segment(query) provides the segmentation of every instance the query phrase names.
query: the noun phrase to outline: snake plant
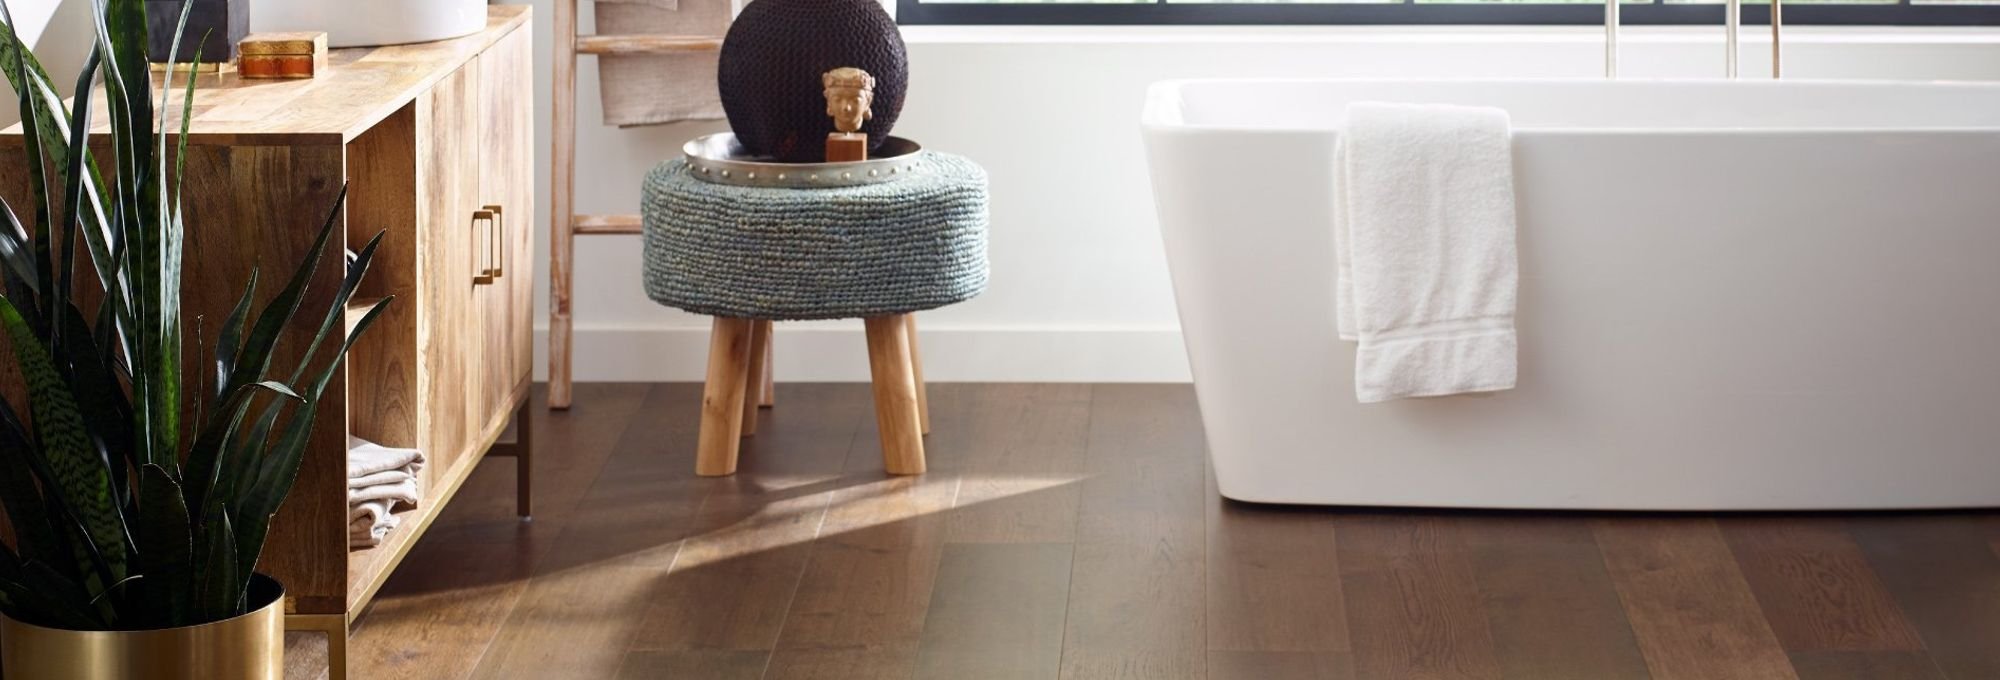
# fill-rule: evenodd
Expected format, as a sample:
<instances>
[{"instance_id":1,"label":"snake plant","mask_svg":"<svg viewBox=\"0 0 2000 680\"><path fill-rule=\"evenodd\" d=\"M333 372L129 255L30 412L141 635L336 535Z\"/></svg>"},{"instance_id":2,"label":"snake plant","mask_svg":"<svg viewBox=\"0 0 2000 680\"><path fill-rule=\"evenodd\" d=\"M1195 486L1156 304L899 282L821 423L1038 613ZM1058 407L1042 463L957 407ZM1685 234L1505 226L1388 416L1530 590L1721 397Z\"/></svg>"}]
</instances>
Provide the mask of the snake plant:
<instances>
[{"instance_id":1,"label":"snake plant","mask_svg":"<svg viewBox=\"0 0 2000 680\"><path fill-rule=\"evenodd\" d=\"M21 389L0 391L0 494L13 541L0 545L0 613L24 622L78 630L129 630L212 623L266 603L248 601L248 588L272 518L296 478L322 395L355 338L383 311L386 299L369 309L334 347L321 344L343 326L344 309L381 238L379 233L349 266L305 353L289 371L272 365L279 337L297 312L337 223L345 193L330 206L315 241L276 296L257 295L257 272L251 270L239 301L209 342L195 330L196 352L213 348L192 377L183 373L184 329L205 325L182 316L183 233L182 207L183 168L194 93L192 74L179 92L178 134L169 134L166 109L176 91L172 72L154 97L147 59L144 0L92 0L96 42L68 104L17 34L4 2L0 2L0 66L19 98L28 204L0 204L0 340L18 370ZM101 98L108 129L92 147L93 97Z\"/></svg>"}]
</instances>

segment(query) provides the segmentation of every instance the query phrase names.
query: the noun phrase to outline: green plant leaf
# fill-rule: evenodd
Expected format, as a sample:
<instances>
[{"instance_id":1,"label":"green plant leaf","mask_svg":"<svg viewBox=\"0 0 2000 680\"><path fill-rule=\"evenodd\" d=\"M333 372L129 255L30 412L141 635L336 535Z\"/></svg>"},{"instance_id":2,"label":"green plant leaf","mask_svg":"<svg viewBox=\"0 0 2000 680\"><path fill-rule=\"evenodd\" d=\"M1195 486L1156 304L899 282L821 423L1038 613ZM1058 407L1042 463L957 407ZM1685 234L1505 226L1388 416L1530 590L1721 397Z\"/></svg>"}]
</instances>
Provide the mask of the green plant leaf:
<instances>
[{"instance_id":1,"label":"green plant leaf","mask_svg":"<svg viewBox=\"0 0 2000 680\"><path fill-rule=\"evenodd\" d=\"M386 311L396 298L392 294L375 303L356 321L354 326L345 337L339 351L327 364L312 385L310 394L305 396L310 400L317 403L332 379L337 373L338 368L353 345L382 313Z\"/></svg>"},{"instance_id":2,"label":"green plant leaf","mask_svg":"<svg viewBox=\"0 0 2000 680\"><path fill-rule=\"evenodd\" d=\"M363 278L386 231L381 231L372 237L347 268L341 285L323 317L322 321L290 380L296 384L303 378L304 374L323 342L345 319L347 304Z\"/></svg>"},{"instance_id":3,"label":"green plant leaf","mask_svg":"<svg viewBox=\"0 0 2000 680\"><path fill-rule=\"evenodd\" d=\"M16 543L25 558L46 561L66 560L71 553L67 544L61 541L36 480L34 458L38 455L33 450L28 431L4 396L0 396L0 501L14 533Z\"/></svg>"},{"instance_id":4,"label":"green plant leaf","mask_svg":"<svg viewBox=\"0 0 2000 680\"><path fill-rule=\"evenodd\" d=\"M109 348L100 347L75 303L64 301L60 315L64 323L77 330L60 336L61 352L58 357L68 363L63 368L96 447L112 473L113 487L121 507L127 505L130 496L126 475L126 468L137 469L141 463L133 459L132 408L114 368L115 358Z\"/></svg>"},{"instance_id":5,"label":"green plant leaf","mask_svg":"<svg viewBox=\"0 0 2000 680\"><path fill-rule=\"evenodd\" d=\"M222 390L224 394L256 380L266 372L274 349L284 328L297 311L306 289L316 270L329 238L337 223L348 187L343 186L316 239L285 288L260 311L233 369Z\"/></svg>"},{"instance_id":6,"label":"green plant leaf","mask_svg":"<svg viewBox=\"0 0 2000 680\"><path fill-rule=\"evenodd\" d=\"M247 577L238 579L239 552L236 543L236 533L229 509L226 505L218 507L207 515L198 541L202 543L202 561L197 573L196 606L200 613L199 620L211 622L239 614Z\"/></svg>"},{"instance_id":7,"label":"green plant leaf","mask_svg":"<svg viewBox=\"0 0 2000 680\"><path fill-rule=\"evenodd\" d=\"M129 379L129 373L126 369L116 343L120 342L123 334L114 332L119 328L113 297L107 295L98 306L98 314L96 322L93 326L93 339L95 346L101 349L105 365L115 374ZM128 453L128 457L136 453Z\"/></svg>"},{"instance_id":8,"label":"green plant leaf","mask_svg":"<svg viewBox=\"0 0 2000 680\"><path fill-rule=\"evenodd\" d=\"M64 151L65 140L71 137L70 130L62 125L68 117L62 97L55 89L45 70L28 49L18 41L11 28L12 20L4 5L0 5L0 44L0 68L16 92L34 92L41 98L44 108L60 114L33 121L34 130L44 147L58 151ZM115 290L114 266L110 256L117 235L108 215L102 176L94 160L86 156L83 166L88 179L82 186L87 199L81 212L86 224L86 242L101 285L105 290ZM69 165L67 158L58 157L61 168ZM88 88L78 88L80 97Z\"/></svg>"},{"instance_id":9,"label":"green plant leaf","mask_svg":"<svg viewBox=\"0 0 2000 680\"><path fill-rule=\"evenodd\" d=\"M227 401L218 406L218 413L227 412L227 416L211 420L190 447L187 480L189 501L195 507L204 509L204 513L218 505L235 492L234 476L227 472L244 464L237 455L223 456L225 447L233 438L252 402L253 393L257 390L268 391L280 397L298 401L304 400L291 387L275 381L261 381L238 388Z\"/></svg>"},{"instance_id":10,"label":"green plant leaf","mask_svg":"<svg viewBox=\"0 0 2000 680\"><path fill-rule=\"evenodd\" d=\"M63 123L70 118L70 111L45 70L25 45L20 44L11 29L12 19L6 7L0 7L0 18L6 22L0 25L0 70L4 70L10 85L17 93L32 92L39 99L42 108L56 114L34 121L32 126L42 145L54 155L58 167L69 167L72 159L66 155L72 130ZM81 185L88 199L81 216L101 234L106 225L102 179L94 161L85 155L83 166L87 180ZM75 90L80 102L85 102L90 90L87 86L79 85ZM93 253L93 262L101 265L108 250ZM89 78L89 69L80 75L80 80ZM96 64L96 50L89 63Z\"/></svg>"},{"instance_id":11,"label":"green plant leaf","mask_svg":"<svg viewBox=\"0 0 2000 680\"><path fill-rule=\"evenodd\" d=\"M115 615L122 613L129 607L130 591L135 584L142 583L145 579L143 574L133 574L112 584L93 597L87 605L102 611L111 612ZM129 622L119 617L120 625L129 627Z\"/></svg>"},{"instance_id":12,"label":"green plant leaf","mask_svg":"<svg viewBox=\"0 0 2000 680\"><path fill-rule=\"evenodd\" d=\"M53 87L44 87L52 81L31 50L13 31L14 21L9 7L0 2L0 69L4 69L9 85L18 94L29 94L40 100L43 106L60 111L62 98L54 93ZM23 128L32 128L43 144L52 147L63 145L68 136L66 131L55 127L43 127L35 123L43 122L23 118Z\"/></svg>"},{"instance_id":13,"label":"green plant leaf","mask_svg":"<svg viewBox=\"0 0 2000 680\"><path fill-rule=\"evenodd\" d=\"M4 544L0 542L0 611L17 620L32 623L51 620L51 615L43 612L51 607L24 585L23 560Z\"/></svg>"},{"instance_id":14,"label":"green plant leaf","mask_svg":"<svg viewBox=\"0 0 2000 680\"><path fill-rule=\"evenodd\" d=\"M0 297L0 325L5 328L27 385L35 431L48 465L53 472L65 505L83 526L84 532L108 566L112 583L124 578L126 566L126 539L119 507L110 485L110 474L91 442L72 393L57 372L47 346L35 337L12 302Z\"/></svg>"},{"instance_id":15,"label":"green plant leaf","mask_svg":"<svg viewBox=\"0 0 2000 680\"><path fill-rule=\"evenodd\" d=\"M286 288L264 308L249 339L243 342L241 350L224 357L225 347L236 346L234 338L241 335L242 317L254 292L247 290L225 325L224 338L218 340L218 386L232 390L243 381L266 372L278 336L294 315L335 225L346 191L344 186L314 245ZM200 494L204 506L213 506L225 497L241 497L243 478L257 478L263 443L283 403L273 401L246 436L236 437L236 428L250 403L246 401L234 408L218 407L217 416L228 420L222 430L209 429L222 437L203 436L192 449L191 468L200 460L201 470L213 470L212 477L204 473ZM239 541L252 565L261 546L261 534L269 518L253 511L239 519L239 534L254 530L260 538L254 545ZM321 338L316 335L304 361L309 361ZM340 309L343 303L337 300L332 308ZM344 280L342 290L352 291ZM242 575L247 579L248 566Z\"/></svg>"},{"instance_id":16,"label":"green plant leaf","mask_svg":"<svg viewBox=\"0 0 2000 680\"><path fill-rule=\"evenodd\" d=\"M137 564L147 580L142 585L145 607L160 620L149 622L159 626L179 626L197 622L188 618L186 598L191 590L185 586L191 575L189 568L192 562L193 530L187 504L179 484L161 467L148 464L141 469L137 542Z\"/></svg>"},{"instance_id":17,"label":"green plant leaf","mask_svg":"<svg viewBox=\"0 0 2000 680\"><path fill-rule=\"evenodd\" d=\"M29 555L34 559L50 564L69 565L73 573L86 580L94 578L100 583L109 583L114 580L108 565L101 554L90 541L86 531L68 507L61 493L61 485L35 440L32 429L22 425L11 406L0 414L5 420L7 426L29 443L22 449L22 461L39 490L42 512L52 533L48 549Z\"/></svg>"},{"instance_id":18,"label":"green plant leaf","mask_svg":"<svg viewBox=\"0 0 2000 680\"><path fill-rule=\"evenodd\" d=\"M228 449L228 464L224 466L217 487L238 498L243 494L245 479L254 484L261 471L271 433L287 404L274 401L265 404L259 416L250 428L234 434Z\"/></svg>"},{"instance_id":19,"label":"green plant leaf","mask_svg":"<svg viewBox=\"0 0 2000 680\"><path fill-rule=\"evenodd\" d=\"M198 53L188 77L183 100L180 131L175 158L175 168L172 176L175 180L172 210L177 222L176 233L179 234L178 221L182 211L182 190L185 186L183 179L192 120L194 113L195 86L198 79L194 74L198 72L201 61ZM206 44L208 36L206 34L202 44ZM185 23L185 14L182 20Z\"/></svg>"},{"instance_id":20,"label":"green plant leaf","mask_svg":"<svg viewBox=\"0 0 2000 680\"><path fill-rule=\"evenodd\" d=\"M115 613L105 605L91 606L95 598L81 585L41 562L28 562L23 564L23 571L27 585L63 603L65 607L88 618L83 619L101 627L115 623Z\"/></svg>"},{"instance_id":21,"label":"green plant leaf","mask_svg":"<svg viewBox=\"0 0 2000 680\"><path fill-rule=\"evenodd\" d=\"M53 81L27 45L12 30L14 23L9 7L0 4L0 69L4 69L10 85L16 92L34 92L51 110L62 110L62 98L50 85ZM35 128L45 144L52 146L61 145L67 136L66 131L53 128ZM19 79L21 73L26 73L30 78Z\"/></svg>"},{"instance_id":22,"label":"green plant leaf","mask_svg":"<svg viewBox=\"0 0 2000 680\"><path fill-rule=\"evenodd\" d=\"M180 70L178 55L188 20L194 3L183 3L175 27L169 46L164 82L159 91L158 110L164 112L168 104L167 99L173 90L172 82L176 71ZM159 163L161 175L165 177L165 169L167 158L165 154L167 119L159 117L156 138L158 143L155 160ZM193 81L199 69L199 54L197 51L196 60L187 67L189 82ZM205 33L203 39L204 43L210 33Z\"/></svg>"},{"instance_id":23,"label":"green plant leaf","mask_svg":"<svg viewBox=\"0 0 2000 680\"><path fill-rule=\"evenodd\" d=\"M38 290L40 275L31 253L32 245L29 237L23 229L11 204L0 198L0 208L4 208L5 224L0 226L0 266L4 266L10 285L17 283L25 290L37 296L42 292Z\"/></svg>"},{"instance_id":24,"label":"green plant leaf","mask_svg":"<svg viewBox=\"0 0 2000 680\"><path fill-rule=\"evenodd\" d=\"M115 165L109 205L116 240L112 245L114 274L111 278L108 298L115 302L136 415L135 438L140 449L137 458L176 471L178 462L174 442L179 429L166 427L179 415L175 402L171 414L164 407L171 382L162 379L159 368L166 359L162 356L161 313L159 250L163 235L157 201L149 201L162 178L152 171L152 125L154 121L144 48L146 30L142 0L94 0L97 45L102 53L102 71Z\"/></svg>"},{"instance_id":25,"label":"green plant leaf","mask_svg":"<svg viewBox=\"0 0 2000 680\"><path fill-rule=\"evenodd\" d=\"M364 276L385 233L375 234L347 268L342 283L300 361L290 379L295 386L300 383L326 337L345 319L346 306ZM263 476L262 467L252 467L269 441L269 436L286 404L274 402L266 405L252 427L230 447L231 462L223 467L221 480L216 488L235 494L236 484L246 478L254 480ZM310 400L317 403L317 395ZM337 364L340 355L333 358Z\"/></svg>"},{"instance_id":26,"label":"green plant leaf","mask_svg":"<svg viewBox=\"0 0 2000 680\"><path fill-rule=\"evenodd\" d=\"M48 160L41 135L22 135L27 167L32 213L31 259L35 264L34 290L38 291L32 308L38 312L29 324L38 337L47 333L48 307L53 297L44 293L53 289L51 281L48 182L46 171ZM24 125L32 125L39 129L46 125L52 115L35 94L25 59L15 59L13 79L30 86L18 90L19 115ZM4 13L7 24L12 25L11 11ZM16 52L26 53L27 49L16 43Z\"/></svg>"},{"instance_id":27,"label":"green plant leaf","mask_svg":"<svg viewBox=\"0 0 2000 680\"><path fill-rule=\"evenodd\" d=\"M263 461L267 458L266 448L270 442L270 435L288 404L275 400L264 405L259 416L249 429L232 435L232 440L227 449L229 458L221 471L217 486L223 492L239 498L246 493L244 485L247 481L254 484L261 473Z\"/></svg>"},{"instance_id":28,"label":"green plant leaf","mask_svg":"<svg viewBox=\"0 0 2000 680\"><path fill-rule=\"evenodd\" d=\"M156 146L149 150L153 161L141 183L140 210L146 229L140 230L149 256L135 270L141 272L150 313L142 318L143 334L155 354L148 359L147 402L144 407L152 430L151 461L177 473L181 420L182 355L183 334L180 320L181 248L183 241L181 217L170 202L168 168L167 143L167 118L160 115L152 139ZM176 64L180 42L194 2L182 3L169 52L168 64ZM164 112L168 97L174 92L173 79L177 68L169 67L159 93L159 109ZM109 0L114 5L122 4L127 13L136 13L137 25L145 25L144 5L137 0ZM183 103L183 111L192 111L192 89ZM155 119L149 108L146 116L134 119L151 124ZM198 61L189 67L189 85L193 82Z\"/></svg>"},{"instance_id":29,"label":"green plant leaf","mask_svg":"<svg viewBox=\"0 0 2000 680\"><path fill-rule=\"evenodd\" d=\"M269 524L283 498L288 495L297 475L315 418L318 401L310 401L295 409L279 439L265 458L253 482L241 493L246 509L245 516L238 529L237 541L253 554L260 552L267 535ZM245 562L254 567L255 558L248 558Z\"/></svg>"},{"instance_id":30,"label":"green plant leaf","mask_svg":"<svg viewBox=\"0 0 2000 680\"><path fill-rule=\"evenodd\" d=\"M64 191L64 219L58 254L60 276L56 278L57 288L53 296L56 305L73 305L71 293L73 287L78 226L83 220L82 212L88 175L83 168L92 157L88 147L88 133L91 123L92 74L100 62L100 53L93 47L76 85L75 103L69 126L70 134L65 152ZM61 337L65 319L59 314L55 318L53 337Z\"/></svg>"},{"instance_id":31,"label":"green plant leaf","mask_svg":"<svg viewBox=\"0 0 2000 680\"><path fill-rule=\"evenodd\" d=\"M44 626L52 625L81 630L100 628L104 623L96 616L87 594L72 581L54 573L39 561L22 559L0 545L0 610L17 620Z\"/></svg>"},{"instance_id":32,"label":"green plant leaf","mask_svg":"<svg viewBox=\"0 0 2000 680\"><path fill-rule=\"evenodd\" d=\"M278 442L264 460L253 485L241 493L244 505L242 527L239 531L238 544L244 547L247 558L243 568L245 578L264 542L270 520L294 484L309 438L317 406L326 386L353 344L393 301L394 297L390 296L372 305L355 324L305 396L307 401L295 410Z\"/></svg>"},{"instance_id":33,"label":"green plant leaf","mask_svg":"<svg viewBox=\"0 0 2000 680\"><path fill-rule=\"evenodd\" d=\"M123 128L136 133L150 130L155 117L151 98L148 61L146 55L148 34L143 0L97 0L102 46L106 48L105 63L114 70L107 82L115 80L120 87L111 95L121 99L120 105L129 113L129 124ZM131 168L129 177L138 178L153 162L151 150L146 144L136 144L129 157L121 155L120 163Z\"/></svg>"},{"instance_id":34,"label":"green plant leaf","mask_svg":"<svg viewBox=\"0 0 2000 680\"><path fill-rule=\"evenodd\" d=\"M221 403L227 395L225 388L234 369L241 346L243 326L254 298L259 276L258 268L253 267L242 296L225 321L215 345L215 388L212 397L216 414L221 415Z\"/></svg>"},{"instance_id":35,"label":"green plant leaf","mask_svg":"<svg viewBox=\"0 0 2000 680\"><path fill-rule=\"evenodd\" d=\"M195 88L201 60L198 53L190 66L182 102L181 121L175 155L172 204L170 208L172 233L168 243L169 274L165 278L170 287L168 294L172 300L173 328L179 328L184 236L182 192L186 184L185 171L192 119L194 115ZM203 426L200 404L204 397L198 384L195 397L197 405L194 426L198 428ZM178 333L173 338L171 352L176 358L180 355L181 339ZM184 9L180 22L184 26L187 20L187 8L193 7L191 2ZM178 369L174 390L177 396L180 392ZM256 274L254 265L251 278L254 285ZM176 50L179 44L178 35L181 29L177 27ZM206 44L209 36L205 33L202 44Z\"/></svg>"}]
</instances>

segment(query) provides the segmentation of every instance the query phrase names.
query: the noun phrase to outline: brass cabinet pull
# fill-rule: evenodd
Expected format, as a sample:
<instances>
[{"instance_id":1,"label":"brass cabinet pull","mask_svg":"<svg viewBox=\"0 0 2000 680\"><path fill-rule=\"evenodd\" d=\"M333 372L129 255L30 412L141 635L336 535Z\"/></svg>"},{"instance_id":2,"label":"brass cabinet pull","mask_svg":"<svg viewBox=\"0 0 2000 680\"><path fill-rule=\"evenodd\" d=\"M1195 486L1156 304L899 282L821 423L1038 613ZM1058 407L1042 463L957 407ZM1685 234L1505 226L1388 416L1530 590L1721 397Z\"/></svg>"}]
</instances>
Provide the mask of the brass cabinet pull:
<instances>
[{"instance_id":1,"label":"brass cabinet pull","mask_svg":"<svg viewBox=\"0 0 2000 680\"><path fill-rule=\"evenodd\" d=\"M472 254L476 273L473 279L474 285L490 285L496 280L498 272L495 268L484 265L490 255L491 245L495 240L491 235L491 227L497 215L489 209L474 211L472 221L475 231L482 222L488 225L488 235L487 244L477 244L479 236L476 230L474 236L475 241Z\"/></svg>"},{"instance_id":2,"label":"brass cabinet pull","mask_svg":"<svg viewBox=\"0 0 2000 680\"><path fill-rule=\"evenodd\" d=\"M505 257L505 242L506 232L503 207L499 205L484 205L482 210L491 212L494 227L493 236L491 243L493 255L491 259L493 265L488 271L492 277L499 278L503 276Z\"/></svg>"}]
</instances>

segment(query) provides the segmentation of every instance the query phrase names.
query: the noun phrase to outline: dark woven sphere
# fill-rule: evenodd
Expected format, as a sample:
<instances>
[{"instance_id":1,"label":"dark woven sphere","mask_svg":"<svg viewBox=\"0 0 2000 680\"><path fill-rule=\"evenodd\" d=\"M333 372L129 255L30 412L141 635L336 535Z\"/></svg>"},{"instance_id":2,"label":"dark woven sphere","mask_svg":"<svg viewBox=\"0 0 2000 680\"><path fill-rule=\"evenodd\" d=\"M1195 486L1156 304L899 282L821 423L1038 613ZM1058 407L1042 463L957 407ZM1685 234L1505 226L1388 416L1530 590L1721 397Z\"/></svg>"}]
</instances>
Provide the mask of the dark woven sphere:
<instances>
[{"instance_id":1,"label":"dark woven sphere","mask_svg":"<svg viewBox=\"0 0 2000 680\"><path fill-rule=\"evenodd\" d=\"M790 162L817 162L823 160L826 134L837 131L826 111L821 75L840 66L860 68L876 78L871 118L860 131L868 135L872 152L890 133L904 103L907 81L907 52L895 22L875 0L755 0L745 6L728 31L720 52L718 83L721 102L734 134L748 151Z\"/></svg>"}]
</instances>

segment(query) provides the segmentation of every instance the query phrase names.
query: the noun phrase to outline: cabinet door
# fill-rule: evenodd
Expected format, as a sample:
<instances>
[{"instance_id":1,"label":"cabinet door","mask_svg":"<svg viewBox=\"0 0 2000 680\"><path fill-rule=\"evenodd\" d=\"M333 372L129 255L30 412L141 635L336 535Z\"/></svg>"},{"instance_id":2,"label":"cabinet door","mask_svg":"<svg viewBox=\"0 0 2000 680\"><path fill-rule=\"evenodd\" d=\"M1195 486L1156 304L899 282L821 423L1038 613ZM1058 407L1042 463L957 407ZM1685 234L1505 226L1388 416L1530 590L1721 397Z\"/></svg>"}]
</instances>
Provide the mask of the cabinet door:
<instances>
[{"instance_id":1,"label":"cabinet door","mask_svg":"<svg viewBox=\"0 0 2000 680\"><path fill-rule=\"evenodd\" d=\"M477 58L480 109L479 143L480 147L479 188L482 205L498 206L500 215L489 234L498 255L499 274L493 284L481 291L485 357L486 406L495 418L505 418L513 404L511 400L530 377L532 357L532 274L534 266L532 236L535 215L533 201L533 106L532 37L528 30L516 30L496 42Z\"/></svg>"},{"instance_id":2,"label":"cabinet door","mask_svg":"<svg viewBox=\"0 0 2000 680\"><path fill-rule=\"evenodd\" d=\"M422 127L419 132L420 223L425 231L419 274L422 297L420 374L424 381L427 450L437 471L451 470L471 452L484 423L483 386L484 342L478 335L484 286L475 281L482 263L483 225L473 217L479 205L478 81L475 69L463 68L449 74L418 100Z\"/></svg>"}]
</instances>

